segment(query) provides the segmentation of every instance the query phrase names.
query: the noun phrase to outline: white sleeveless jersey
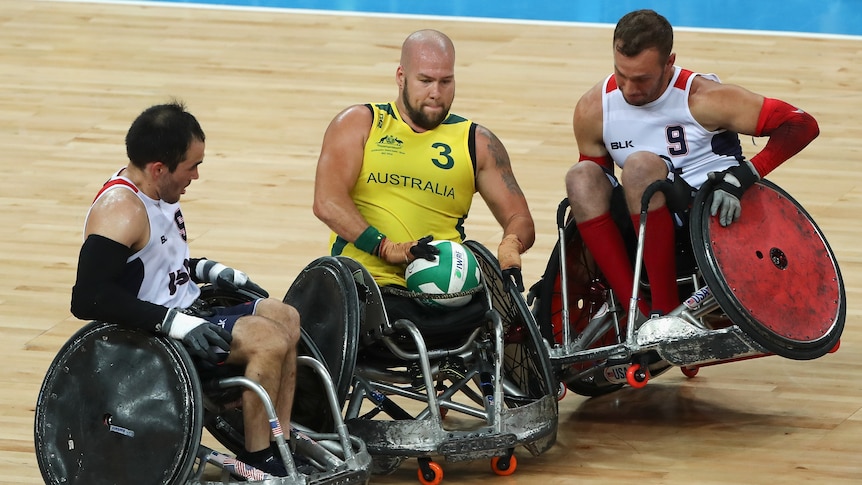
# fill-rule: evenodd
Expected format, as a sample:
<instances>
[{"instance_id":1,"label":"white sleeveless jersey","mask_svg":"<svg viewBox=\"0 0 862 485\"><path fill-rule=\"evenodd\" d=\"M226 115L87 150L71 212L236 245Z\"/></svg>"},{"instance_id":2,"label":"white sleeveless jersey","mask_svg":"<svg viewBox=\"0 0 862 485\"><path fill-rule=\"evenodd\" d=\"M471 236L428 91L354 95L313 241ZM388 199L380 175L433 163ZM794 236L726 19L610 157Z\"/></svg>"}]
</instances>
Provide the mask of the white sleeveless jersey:
<instances>
[{"instance_id":1,"label":"white sleeveless jersey","mask_svg":"<svg viewBox=\"0 0 862 485\"><path fill-rule=\"evenodd\" d=\"M740 163L743 159L742 150L737 133L725 130L708 131L695 120L690 111L688 101L690 89L696 75L719 82L715 74L701 74L676 67L668 89L657 100L642 106L634 106L627 103L616 83L614 75L610 75L605 81L602 96L603 122L603 138L606 148L616 164L622 168L627 157L636 151L646 151L657 154L665 159L672 171L678 171L688 184L697 189L706 181L709 171L720 171Z\"/></svg>"},{"instance_id":2,"label":"white sleeveless jersey","mask_svg":"<svg viewBox=\"0 0 862 485\"><path fill-rule=\"evenodd\" d=\"M192 282L189 273L189 250L183 216L178 202L173 204L151 199L137 188L128 178L119 175L122 169L106 183L95 198L94 203L109 190L132 190L146 207L150 229L150 237L145 247L129 257L122 275L121 286L137 295L138 299L168 307L188 308L200 294L198 286Z\"/></svg>"}]
</instances>

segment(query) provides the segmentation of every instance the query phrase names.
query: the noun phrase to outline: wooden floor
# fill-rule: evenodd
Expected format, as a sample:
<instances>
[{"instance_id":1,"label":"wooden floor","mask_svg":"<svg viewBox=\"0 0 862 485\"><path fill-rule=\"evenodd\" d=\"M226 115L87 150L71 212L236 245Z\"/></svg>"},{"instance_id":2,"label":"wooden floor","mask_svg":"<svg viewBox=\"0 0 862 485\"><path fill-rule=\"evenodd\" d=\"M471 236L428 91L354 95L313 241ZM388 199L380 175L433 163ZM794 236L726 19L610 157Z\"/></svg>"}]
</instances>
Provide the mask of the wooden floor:
<instances>
[{"instance_id":1,"label":"wooden floor","mask_svg":"<svg viewBox=\"0 0 862 485\"><path fill-rule=\"evenodd\" d=\"M556 239L553 213L564 192L562 176L577 156L570 118L577 97L612 70L609 27L498 24L454 21L0 0L0 331L5 347L0 363L0 484L40 483L32 439L34 406L41 381L58 348L82 324L68 312L84 214L98 187L113 170L125 164L123 138L132 119L144 108L176 96L186 101L207 132L207 156L200 175L183 200L193 252L245 269L274 295L282 295L305 264L326 251L328 231L311 213L313 178L320 141L328 120L349 103L391 101L396 93L394 75L402 39L415 29L430 27L446 31L456 43L458 90L454 110L492 129L505 142L537 223L537 244L524 258L524 278L531 283L540 277ZM561 402L558 445L536 459L519 450L519 470L509 478L493 478L486 462L444 464L445 483L547 483L683 484L862 483L862 377L862 271L862 169L862 40L679 32L676 44L679 64L799 105L819 119L822 134L807 150L769 176L806 206L829 240L841 265L848 298L847 326L839 353L802 363L775 357L702 369L695 379L687 379L674 369L640 390L628 389L592 401L571 394ZM501 232L479 199L467 227L469 237L495 248ZM416 483L415 462L408 462L392 476L374 478L372 483ZM754 154L766 140L743 139L746 153Z\"/></svg>"}]
</instances>

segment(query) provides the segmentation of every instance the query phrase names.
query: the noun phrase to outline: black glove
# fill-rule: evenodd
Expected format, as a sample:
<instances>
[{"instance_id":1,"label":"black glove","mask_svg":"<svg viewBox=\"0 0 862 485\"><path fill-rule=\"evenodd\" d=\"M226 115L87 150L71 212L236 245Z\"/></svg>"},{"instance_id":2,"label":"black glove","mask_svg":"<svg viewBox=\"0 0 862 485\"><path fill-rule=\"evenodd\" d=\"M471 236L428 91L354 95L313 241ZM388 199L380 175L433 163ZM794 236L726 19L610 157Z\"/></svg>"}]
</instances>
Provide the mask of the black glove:
<instances>
[{"instance_id":1,"label":"black glove","mask_svg":"<svg viewBox=\"0 0 862 485\"><path fill-rule=\"evenodd\" d=\"M760 177L756 170L750 162L746 161L740 165L734 166L720 172L712 172L708 174L709 179L716 183L710 212L712 216L719 215L719 223L726 227L739 218L741 213L741 207L740 200L745 191L757 181Z\"/></svg>"},{"instance_id":2,"label":"black glove","mask_svg":"<svg viewBox=\"0 0 862 485\"><path fill-rule=\"evenodd\" d=\"M524 292L525 288L523 282L522 273L520 268L516 267L512 267L507 269L502 270L502 274L505 281L506 285L513 285L516 290L520 293Z\"/></svg>"},{"instance_id":3,"label":"black glove","mask_svg":"<svg viewBox=\"0 0 862 485\"><path fill-rule=\"evenodd\" d=\"M428 235L418 240L416 245L412 246L409 250L412 255L416 258L422 258L433 262L435 258L440 252L438 248L429 244L433 239L433 235Z\"/></svg>"},{"instance_id":4,"label":"black glove","mask_svg":"<svg viewBox=\"0 0 862 485\"><path fill-rule=\"evenodd\" d=\"M267 297L269 296L268 292L258 285L250 280L248 276L243 272L226 266L220 263L206 259L201 259L196 261L192 272L196 281L203 283L211 283L217 287L232 290L236 290L239 288L247 289L254 293Z\"/></svg>"},{"instance_id":5,"label":"black glove","mask_svg":"<svg viewBox=\"0 0 862 485\"><path fill-rule=\"evenodd\" d=\"M170 308L158 330L162 333L182 342L190 354L206 361L216 364L221 360L219 355L215 350L215 346L227 352L230 350L230 344L233 336L225 329L204 319L183 313L175 308Z\"/></svg>"}]
</instances>

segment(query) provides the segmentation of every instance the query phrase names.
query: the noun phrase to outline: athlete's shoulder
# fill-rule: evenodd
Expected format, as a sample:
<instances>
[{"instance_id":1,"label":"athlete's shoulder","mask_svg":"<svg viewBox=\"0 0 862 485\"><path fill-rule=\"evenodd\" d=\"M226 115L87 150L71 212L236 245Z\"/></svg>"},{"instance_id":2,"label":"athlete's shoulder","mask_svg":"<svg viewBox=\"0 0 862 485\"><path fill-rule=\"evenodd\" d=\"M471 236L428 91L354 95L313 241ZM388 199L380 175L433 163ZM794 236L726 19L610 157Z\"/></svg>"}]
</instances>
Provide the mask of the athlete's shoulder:
<instances>
[{"instance_id":1,"label":"athlete's shoulder","mask_svg":"<svg viewBox=\"0 0 862 485\"><path fill-rule=\"evenodd\" d=\"M347 132L352 132L357 129L360 132L365 132L370 128L372 120L374 116L374 111L371 104L355 104L344 109L335 116L327 129L327 133L339 136L343 136Z\"/></svg>"},{"instance_id":2,"label":"athlete's shoulder","mask_svg":"<svg viewBox=\"0 0 862 485\"><path fill-rule=\"evenodd\" d=\"M575 111L576 117L583 118L592 118L598 116L601 120L602 104L602 94L604 91L607 79L594 85L581 96L575 107Z\"/></svg>"}]
</instances>

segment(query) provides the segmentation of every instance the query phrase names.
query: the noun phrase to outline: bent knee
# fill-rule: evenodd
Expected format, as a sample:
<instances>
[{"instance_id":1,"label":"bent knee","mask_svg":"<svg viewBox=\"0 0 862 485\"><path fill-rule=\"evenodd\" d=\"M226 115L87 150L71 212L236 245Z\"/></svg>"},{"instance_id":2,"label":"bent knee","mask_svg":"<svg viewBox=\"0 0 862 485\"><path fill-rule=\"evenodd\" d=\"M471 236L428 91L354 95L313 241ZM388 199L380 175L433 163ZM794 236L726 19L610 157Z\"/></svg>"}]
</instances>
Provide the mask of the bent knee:
<instances>
[{"instance_id":1,"label":"bent knee","mask_svg":"<svg viewBox=\"0 0 862 485\"><path fill-rule=\"evenodd\" d=\"M639 151L633 153L627 157L623 166L621 177L623 186L631 185L632 181L655 180L659 180L664 179L668 176L669 170L668 162L655 153L644 151Z\"/></svg>"},{"instance_id":2,"label":"bent knee","mask_svg":"<svg viewBox=\"0 0 862 485\"><path fill-rule=\"evenodd\" d=\"M290 331L298 334L300 323L300 316L297 310L292 306L274 298L267 298L259 301L255 315L274 321L282 327Z\"/></svg>"},{"instance_id":3,"label":"bent knee","mask_svg":"<svg viewBox=\"0 0 862 485\"><path fill-rule=\"evenodd\" d=\"M604 199L610 196L612 186L607 174L598 164L579 162L573 166L567 171L565 179L566 185L567 195L571 203L586 203L600 199Z\"/></svg>"}]
</instances>

